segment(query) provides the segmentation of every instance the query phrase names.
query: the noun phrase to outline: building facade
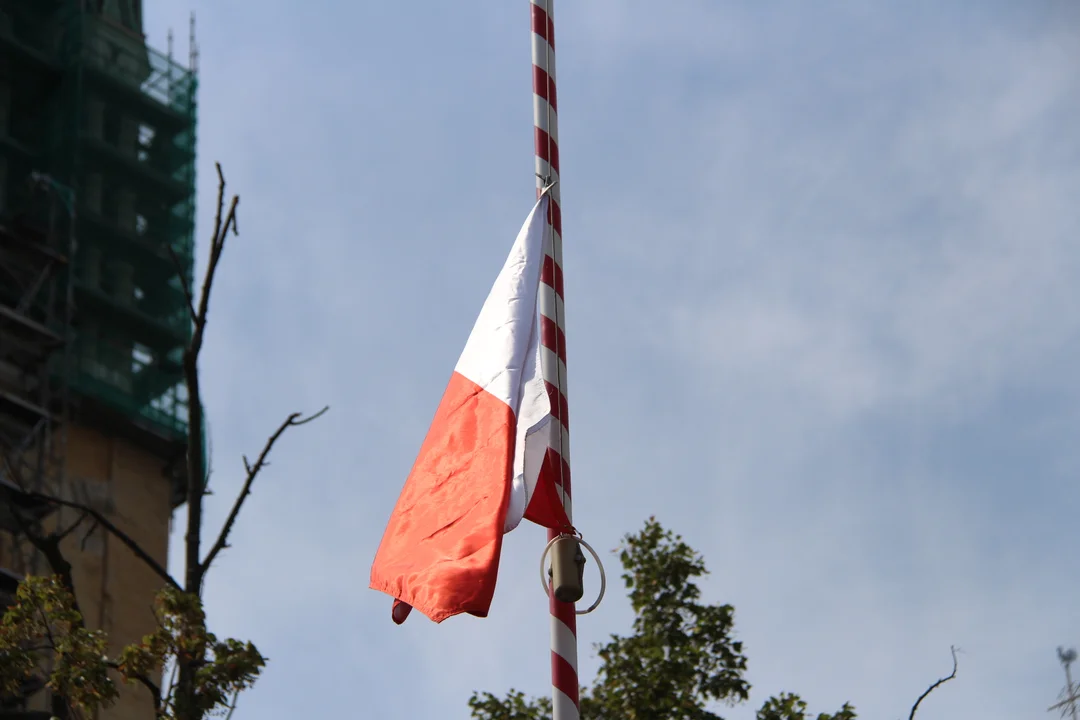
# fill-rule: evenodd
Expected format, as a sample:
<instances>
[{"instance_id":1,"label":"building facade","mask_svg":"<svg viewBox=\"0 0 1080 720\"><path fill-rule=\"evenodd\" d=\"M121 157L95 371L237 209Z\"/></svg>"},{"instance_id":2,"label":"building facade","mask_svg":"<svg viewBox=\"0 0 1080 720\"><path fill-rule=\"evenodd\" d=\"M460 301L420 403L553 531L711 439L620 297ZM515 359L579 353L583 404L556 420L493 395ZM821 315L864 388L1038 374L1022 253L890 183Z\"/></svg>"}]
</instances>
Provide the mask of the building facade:
<instances>
[{"instance_id":1,"label":"building facade","mask_svg":"<svg viewBox=\"0 0 1080 720\"><path fill-rule=\"evenodd\" d=\"M140 0L0 0L0 454L0 582L47 571L43 558L28 548L23 531L26 521L61 528L78 515L30 501L29 490L95 507L165 566L171 513L182 499L187 412L181 358L192 329L181 278L191 287L194 261L196 111L197 70L146 46ZM81 529L64 540L81 607L89 625L106 630L117 647L137 640L155 627L150 605L162 582L127 549L99 529L87 533ZM153 717L146 690L132 687L105 717L121 720ZM27 709L47 709L47 692L27 688Z\"/></svg>"}]
</instances>

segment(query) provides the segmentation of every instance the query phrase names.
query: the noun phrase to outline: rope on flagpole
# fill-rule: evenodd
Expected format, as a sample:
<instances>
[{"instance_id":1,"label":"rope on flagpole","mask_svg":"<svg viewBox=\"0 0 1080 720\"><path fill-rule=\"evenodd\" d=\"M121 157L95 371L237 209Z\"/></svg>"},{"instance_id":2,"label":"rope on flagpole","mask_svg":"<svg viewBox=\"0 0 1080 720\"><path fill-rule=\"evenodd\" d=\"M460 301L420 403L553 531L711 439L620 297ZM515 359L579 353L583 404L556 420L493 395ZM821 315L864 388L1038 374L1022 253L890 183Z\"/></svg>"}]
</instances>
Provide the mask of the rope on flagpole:
<instances>
[{"instance_id":1,"label":"rope on flagpole","mask_svg":"<svg viewBox=\"0 0 1080 720\"><path fill-rule=\"evenodd\" d=\"M606 590L606 573L599 556L592 546L581 537L579 532L576 536L561 534L551 538L548 542L541 556L540 563L541 582L546 596L550 597L554 592L553 583L549 583L548 578L549 571L546 564L547 558L555 544L564 537L571 537L591 554L597 564L599 570L601 583L599 594L594 602L585 610L575 610L577 616L589 614L598 608L604 598Z\"/></svg>"}]
</instances>

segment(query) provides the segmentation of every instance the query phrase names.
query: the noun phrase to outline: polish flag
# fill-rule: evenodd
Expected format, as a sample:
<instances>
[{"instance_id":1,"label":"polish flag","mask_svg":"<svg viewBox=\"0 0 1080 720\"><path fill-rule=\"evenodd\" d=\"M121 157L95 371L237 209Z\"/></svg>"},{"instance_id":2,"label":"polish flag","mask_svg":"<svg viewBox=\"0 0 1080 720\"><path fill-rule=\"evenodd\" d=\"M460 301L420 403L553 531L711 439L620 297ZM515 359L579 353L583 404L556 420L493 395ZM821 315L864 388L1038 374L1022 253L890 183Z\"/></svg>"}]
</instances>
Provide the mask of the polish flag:
<instances>
[{"instance_id":1,"label":"polish flag","mask_svg":"<svg viewBox=\"0 0 1080 720\"><path fill-rule=\"evenodd\" d=\"M392 619L400 625L414 607L437 623L460 612L486 617L494 594L503 535L517 526L524 517L545 527L564 530L569 525L546 458L559 430L551 415L551 403L541 370L538 298L544 256L549 198L545 191L526 220L472 330L389 521L372 566L369 586L393 597Z\"/></svg>"}]
</instances>

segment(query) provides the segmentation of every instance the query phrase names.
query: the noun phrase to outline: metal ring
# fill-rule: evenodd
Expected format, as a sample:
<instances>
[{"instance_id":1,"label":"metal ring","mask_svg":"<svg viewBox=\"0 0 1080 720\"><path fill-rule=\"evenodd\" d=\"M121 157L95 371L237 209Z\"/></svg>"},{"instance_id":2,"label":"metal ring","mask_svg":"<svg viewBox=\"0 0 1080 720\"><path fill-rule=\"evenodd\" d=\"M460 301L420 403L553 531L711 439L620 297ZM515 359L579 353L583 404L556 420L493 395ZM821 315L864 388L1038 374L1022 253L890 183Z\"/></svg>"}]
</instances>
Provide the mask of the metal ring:
<instances>
[{"instance_id":1,"label":"metal ring","mask_svg":"<svg viewBox=\"0 0 1080 720\"><path fill-rule=\"evenodd\" d=\"M583 615L591 613L599 606L606 592L606 574L602 563L597 553L581 536L580 532L576 532L576 536L568 533L557 536L549 540L541 556L540 565L541 581L546 596L552 597L552 589L547 579L547 573L546 560L555 542L564 537L574 537L576 541L586 548L596 562L600 573L601 585L600 591L594 603L585 610L575 610L576 615Z\"/></svg>"}]
</instances>

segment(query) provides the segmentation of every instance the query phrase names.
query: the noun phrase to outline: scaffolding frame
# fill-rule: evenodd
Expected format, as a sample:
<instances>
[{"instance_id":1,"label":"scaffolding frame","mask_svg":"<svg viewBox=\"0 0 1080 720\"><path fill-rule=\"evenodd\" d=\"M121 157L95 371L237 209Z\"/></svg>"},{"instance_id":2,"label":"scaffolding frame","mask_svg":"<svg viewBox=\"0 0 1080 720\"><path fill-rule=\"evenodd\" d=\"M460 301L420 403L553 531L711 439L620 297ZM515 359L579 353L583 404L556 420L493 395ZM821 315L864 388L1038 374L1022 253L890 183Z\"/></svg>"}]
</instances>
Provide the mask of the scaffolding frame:
<instances>
[{"instance_id":1,"label":"scaffolding frame","mask_svg":"<svg viewBox=\"0 0 1080 720\"><path fill-rule=\"evenodd\" d=\"M12 225L16 214L40 221L41 212L26 212L35 199L22 188L26 178L46 178L52 190L46 225L70 241L67 247L54 249L67 260L50 276L45 300L20 308L62 339L47 364L50 381L62 399L55 401L61 421L72 417L127 436L158 455L173 459L174 505L183 500L183 459L187 442L187 402L181 356L192 335L191 320L182 282L193 283L198 78L194 66L186 68L149 46L139 32L86 6L85 0L0 0L0 224ZM30 233L23 222L8 234L27 242ZM0 268L0 293L7 281Z\"/></svg>"}]
</instances>

